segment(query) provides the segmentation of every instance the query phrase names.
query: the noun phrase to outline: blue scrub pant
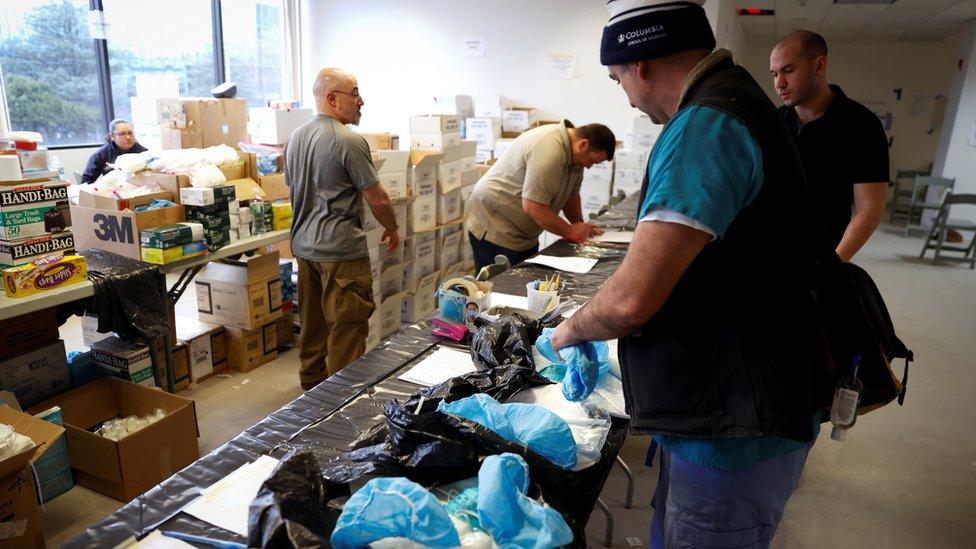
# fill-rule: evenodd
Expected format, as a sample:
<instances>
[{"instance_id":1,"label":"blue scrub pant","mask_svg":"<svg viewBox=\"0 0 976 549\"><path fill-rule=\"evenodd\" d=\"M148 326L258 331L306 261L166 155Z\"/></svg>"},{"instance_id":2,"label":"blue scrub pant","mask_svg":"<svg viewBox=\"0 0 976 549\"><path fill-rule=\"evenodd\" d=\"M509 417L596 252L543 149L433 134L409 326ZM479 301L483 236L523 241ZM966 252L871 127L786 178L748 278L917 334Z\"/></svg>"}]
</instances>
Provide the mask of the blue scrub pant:
<instances>
[{"instance_id":1,"label":"blue scrub pant","mask_svg":"<svg viewBox=\"0 0 976 549\"><path fill-rule=\"evenodd\" d=\"M654 508L650 536L652 549L687 547L710 548L767 548L778 526L787 501L797 485L809 451L812 443L788 454L765 460L751 467L739 470L726 471L704 467L691 463L661 448L659 482L652 501Z\"/></svg>"}]
</instances>

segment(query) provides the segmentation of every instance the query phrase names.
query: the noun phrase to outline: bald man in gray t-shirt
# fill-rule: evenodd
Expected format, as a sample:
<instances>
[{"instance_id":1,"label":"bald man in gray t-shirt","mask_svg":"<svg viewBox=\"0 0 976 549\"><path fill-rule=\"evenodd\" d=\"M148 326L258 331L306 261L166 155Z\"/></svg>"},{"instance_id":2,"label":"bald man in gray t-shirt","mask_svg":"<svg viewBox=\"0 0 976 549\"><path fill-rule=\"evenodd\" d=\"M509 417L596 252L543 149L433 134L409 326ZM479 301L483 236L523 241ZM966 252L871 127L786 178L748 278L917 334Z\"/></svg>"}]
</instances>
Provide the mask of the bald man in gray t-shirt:
<instances>
[{"instance_id":1,"label":"bald man in gray t-shirt","mask_svg":"<svg viewBox=\"0 0 976 549\"><path fill-rule=\"evenodd\" d=\"M338 69L327 68L320 71L313 88L318 114L289 137L285 154L285 177L289 186L294 215L292 230L292 251L298 260L298 292L301 329L300 346L300 382L306 391L364 354L369 318L374 309L371 273L365 234L362 228L362 196L385 231L382 238L391 252L399 245L398 228L389 197L380 184L365 139L345 126L359 123L363 104L356 80L352 75Z\"/></svg>"}]
</instances>

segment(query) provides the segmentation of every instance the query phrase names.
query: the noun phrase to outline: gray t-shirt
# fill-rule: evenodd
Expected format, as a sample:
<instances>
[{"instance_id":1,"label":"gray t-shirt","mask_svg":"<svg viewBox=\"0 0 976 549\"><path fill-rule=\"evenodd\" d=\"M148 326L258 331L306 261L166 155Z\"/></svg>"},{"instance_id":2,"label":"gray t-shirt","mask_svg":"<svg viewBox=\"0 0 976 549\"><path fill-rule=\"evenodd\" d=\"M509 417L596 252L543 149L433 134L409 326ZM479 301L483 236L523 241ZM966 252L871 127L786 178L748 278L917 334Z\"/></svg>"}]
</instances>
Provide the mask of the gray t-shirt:
<instances>
[{"instance_id":1,"label":"gray t-shirt","mask_svg":"<svg viewBox=\"0 0 976 549\"><path fill-rule=\"evenodd\" d=\"M363 204L360 191L379 181L366 140L337 120L324 115L319 114L290 134L285 151L285 179L290 188L290 196L293 207L292 240L292 252L296 257L319 262L343 261L368 257L365 233L362 228Z\"/></svg>"}]
</instances>

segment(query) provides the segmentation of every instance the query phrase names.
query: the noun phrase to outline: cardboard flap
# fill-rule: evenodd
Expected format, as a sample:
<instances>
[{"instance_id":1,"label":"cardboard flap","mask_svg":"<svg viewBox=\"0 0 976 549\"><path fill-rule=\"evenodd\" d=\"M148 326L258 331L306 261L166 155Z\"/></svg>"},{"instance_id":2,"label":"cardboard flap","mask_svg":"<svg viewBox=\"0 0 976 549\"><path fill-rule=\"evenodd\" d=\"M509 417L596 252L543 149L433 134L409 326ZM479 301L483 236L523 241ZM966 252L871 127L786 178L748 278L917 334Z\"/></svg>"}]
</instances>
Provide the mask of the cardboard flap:
<instances>
[{"instance_id":1,"label":"cardboard flap","mask_svg":"<svg viewBox=\"0 0 976 549\"><path fill-rule=\"evenodd\" d=\"M34 417L30 415L5 406L0 406L0 422L11 426L17 433L27 436L33 440L35 446L0 462L0 479L8 474L21 469L29 463L33 463L46 452L49 447L64 433L65 429L59 426Z\"/></svg>"},{"instance_id":2,"label":"cardboard flap","mask_svg":"<svg viewBox=\"0 0 976 549\"><path fill-rule=\"evenodd\" d=\"M416 170L423 171L434 168L445 156L439 151L413 150L415 151L410 151L411 166L412 164Z\"/></svg>"},{"instance_id":3,"label":"cardboard flap","mask_svg":"<svg viewBox=\"0 0 976 549\"><path fill-rule=\"evenodd\" d=\"M72 468L118 483L122 482L122 474L118 456L118 450L116 442L72 425L66 425L66 435L70 462Z\"/></svg>"},{"instance_id":4,"label":"cardboard flap","mask_svg":"<svg viewBox=\"0 0 976 549\"><path fill-rule=\"evenodd\" d=\"M266 199L267 194L255 180L247 178L228 181L227 185L234 185L236 190L236 198L240 201L250 200L256 198Z\"/></svg>"},{"instance_id":5,"label":"cardboard flap","mask_svg":"<svg viewBox=\"0 0 976 549\"><path fill-rule=\"evenodd\" d=\"M386 161L386 160L387 159L378 157L372 159L374 167L374 168L377 172L381 171L382 167Z\"/></svg>"}]
</instances>

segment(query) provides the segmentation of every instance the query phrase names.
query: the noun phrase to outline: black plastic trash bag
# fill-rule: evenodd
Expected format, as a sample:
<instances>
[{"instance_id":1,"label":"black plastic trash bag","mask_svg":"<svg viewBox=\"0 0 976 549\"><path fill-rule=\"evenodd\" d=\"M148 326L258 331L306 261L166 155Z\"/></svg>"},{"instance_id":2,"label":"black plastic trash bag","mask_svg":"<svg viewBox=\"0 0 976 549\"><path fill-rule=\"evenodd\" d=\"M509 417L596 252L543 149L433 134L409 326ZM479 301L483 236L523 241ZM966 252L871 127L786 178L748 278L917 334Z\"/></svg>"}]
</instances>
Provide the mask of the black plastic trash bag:
<instances>
[{"instance_id":1,"label":"black plastic trash bag","mask_svg":"<svg viewBox=\"0 0 976 549\"><path fill-rule=\"evenodd\" d=\"M310 452L296 451L286 455L274 472L262 485L249 508L248 529L248 546L271 548L330 548L329 538L341 511L341 505L329 506L330 500L350 496L349 487L330 483L323 478L318 462Z\"/></svg>"},{"instance_id":2,"label":"black plastic trash bag","mask_svg":"<svg viewBox=\"0 0 976 549\"><path fill-rule=\"evenodd\" d=\"M496 321L479 328L473 336L470 351L472 359L479 370L485 370L508 364L519 365L534 369L534 362L532 356L532 346L541 332L541 326L539 322L515 313L502 316Z\"/></svg>"}]
</instances>

